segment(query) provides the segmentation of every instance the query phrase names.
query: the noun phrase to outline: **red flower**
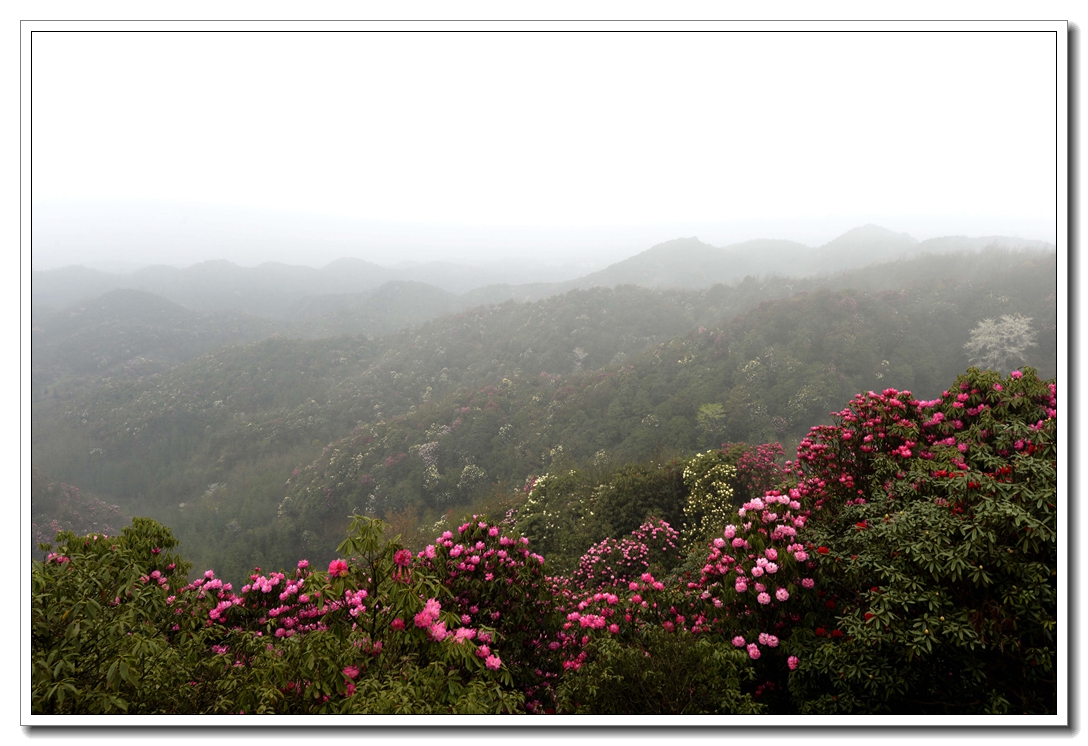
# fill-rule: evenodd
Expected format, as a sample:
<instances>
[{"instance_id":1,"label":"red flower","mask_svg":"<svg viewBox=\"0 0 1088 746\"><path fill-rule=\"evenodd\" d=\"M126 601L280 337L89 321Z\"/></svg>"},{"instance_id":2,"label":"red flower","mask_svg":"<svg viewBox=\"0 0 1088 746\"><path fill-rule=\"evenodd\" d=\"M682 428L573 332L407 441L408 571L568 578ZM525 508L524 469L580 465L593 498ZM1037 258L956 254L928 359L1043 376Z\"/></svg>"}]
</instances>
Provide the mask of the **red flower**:
<instances>
[{"instance_id":1,"label":"red flower","mask_svg":"<svg viewBox=\"0 0 1088 746\"><path fill-rule=\"evenodd\" d=\"M865 612L864 617L865 621L867 621L875 616L874 614L870 612Z\"/></svg>"},{"instance_id":2,"label":"red flower","mask_svg":"<svg viewBox=\"0 0 1088 746\"><path fill-rule=\"evenodd\" d=\"M835 601L833 600L828 600L825 605L827 609L831 609L835 608Z\"/></svg>"},{"instance_id":3,"label":"red flower","mask_svg":"<svg viewBox=\"0 0 1088 746\"><path fill-rule=\"evenodd\" d=\"M843 632L842 631L838 629L834 629L831 633L831 637L836 638L842 637L843 636Z\"/></svg>"},{"instance_id":4,"label":"red flower","mask_svg":"<svg viewBox=\"0 0 1088 746\"><path fill-rule=\"evenodd\" d=\"M867 528L867 522L868 521L865 520L858 522L855 524L856 526L859 530L863 530Z\"/></svg>"},{"instance_id":5,"label":"red flower","mask_svg":"<svg viewBox=\"0 0 1088 746\"><path fill-rule=\"evenodd\" d=\"M822 555L826 555L829 554L830 549L825 546L821 546L817 548L816 552Z\"/></svg>"}]
</instances>

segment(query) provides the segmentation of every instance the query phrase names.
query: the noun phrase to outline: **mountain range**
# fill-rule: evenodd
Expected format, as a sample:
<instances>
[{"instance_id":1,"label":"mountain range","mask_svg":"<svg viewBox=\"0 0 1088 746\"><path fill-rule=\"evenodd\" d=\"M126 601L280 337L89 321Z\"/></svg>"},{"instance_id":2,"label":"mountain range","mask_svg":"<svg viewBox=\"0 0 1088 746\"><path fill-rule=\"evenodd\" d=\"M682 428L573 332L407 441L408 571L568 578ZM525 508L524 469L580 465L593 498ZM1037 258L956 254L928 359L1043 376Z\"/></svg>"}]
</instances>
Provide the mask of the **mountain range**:
<instances>
[{"instance_id":1,"label":"mountain range","mask_svg":"<svg viewBox=\"0 0 1088 746\"><path fill-rule=\"evenodd\" d=\"M331 313L358 317L361 309L380 307L379 299L365 295L389 282L420 283L434 287L418 314L430 316L484 303L535 300L575 289L633 284L655 288L706 288L718 283L730 284L749 276L787 275L794 277L825 275L856 267L929 253L974 252L989 246L1025 250L1054 250L1054 246L1045 242L1000 236L978 237L949 236L923 241L870 224L852 230L816 248L785 240L758 239L717 248L692 237L664 242L594 273L561 282L547 282L545 268L486 268L443 262L386 267L356 258L342 258L320 268L270 262L247 268L222 260L203 262L183 269L162 265L145 267L125 276L77 266L32 272L34 318L118 289L142 290L200 312L235 311L281 320L316 317ZM512 282L515 277L540 279L536 282ZM386 330L380 322L366 333ZM384 300L404 292L390 289Z\"/></svg>"}]
</instances>

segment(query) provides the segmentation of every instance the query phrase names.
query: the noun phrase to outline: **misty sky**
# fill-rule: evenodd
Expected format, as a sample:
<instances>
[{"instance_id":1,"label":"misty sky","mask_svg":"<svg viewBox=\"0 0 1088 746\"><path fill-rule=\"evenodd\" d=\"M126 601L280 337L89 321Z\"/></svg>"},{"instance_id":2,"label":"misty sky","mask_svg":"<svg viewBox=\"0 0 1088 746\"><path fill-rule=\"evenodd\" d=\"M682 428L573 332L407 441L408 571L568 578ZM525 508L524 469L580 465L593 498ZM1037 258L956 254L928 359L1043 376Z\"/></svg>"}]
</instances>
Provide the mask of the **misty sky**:
<instances>
[{"instance_id":1,"label":"misty sky","mask_svg":"<svg viewBox=\"0 0 1088 746\"><path fill-rule=\"evenodd\" d=\"M671 238L694 235L717 246L757 237L786 238L816 246L860 224L873 223L923 239L941 235L1012 235L1055 242L1055 35L1051 33L291 33L38 33L32 38L34 267L41 269L73 263L185 264L218 257L249 265L271 260L318 266L344 255L388 264L441 258L481 263L509 256L544 263L601 267Z\"/></svg>"}]
</instances>

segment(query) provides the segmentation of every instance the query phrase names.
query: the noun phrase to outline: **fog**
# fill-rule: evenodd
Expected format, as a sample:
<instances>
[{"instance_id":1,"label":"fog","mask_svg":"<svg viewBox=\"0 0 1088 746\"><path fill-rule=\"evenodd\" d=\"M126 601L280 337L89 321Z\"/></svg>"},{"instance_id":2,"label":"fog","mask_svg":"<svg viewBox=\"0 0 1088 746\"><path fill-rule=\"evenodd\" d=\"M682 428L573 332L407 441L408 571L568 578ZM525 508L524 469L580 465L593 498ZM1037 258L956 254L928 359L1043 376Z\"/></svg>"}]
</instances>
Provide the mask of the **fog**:
<instances>
[{"instance_id":1,"label":"fog","mask_svg":"<svg viewBox=\"0 0 1088 746\"><path fill-rule=\"evenodd\" d=\"M33 210L33 267L36 272L75 264L122 274L154 263L182 267L208 260L224 259L244 267L273 262L320 267L345 256L362 259L384 266L439 261L493 268L521 269L521 282L566 280L600 269L673 238L693 236L718 247L758 238L786 239L817 248L858 225L873 223L922 240L944 236L1002 236L1055 242L1054 222L1038 219L862 215L804 219L665 222L641 225L568 226L493 226L373 221L346 216L192 203L96 201L67 201L36 204Z\"/></svg>"},{"instance_id":2,"label":"fog","mask_svg":"<svg viewBox=\"0 0 1088 746\"><path fill-rule=\"evenodd\" d=\"M437 260L485 266L516 263L531 275L553 282L605 267L670 239L694 236L717 247L756 238L785 239L816 247L859 225L873 223L917 238L1000 235L1056 242L1054 34L951 33L361 34L37 33L33 37L33 268L46 269L75 264L122 272L151 264L182 266L216 258L250 266L270 261L319 267L344 256L386 265Z\"/></svg>"}]
</instances>

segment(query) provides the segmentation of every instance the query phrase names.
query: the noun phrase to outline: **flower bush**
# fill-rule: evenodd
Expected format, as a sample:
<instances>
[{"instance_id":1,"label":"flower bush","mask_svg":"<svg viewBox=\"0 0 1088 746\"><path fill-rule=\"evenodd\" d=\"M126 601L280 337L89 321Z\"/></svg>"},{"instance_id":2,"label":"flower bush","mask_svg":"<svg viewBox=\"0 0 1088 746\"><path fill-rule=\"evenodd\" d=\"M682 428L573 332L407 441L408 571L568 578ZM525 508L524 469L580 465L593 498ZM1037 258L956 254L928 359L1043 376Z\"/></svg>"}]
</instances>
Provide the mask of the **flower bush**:
<instances>
[{"instance_id":1,"label":"flower bush","mask_svg":"<svg viewBox=\"0 0 1088 746\"><path fill-rule=\"evenodd\" d=\"M817 428L800 444L795 472L798 498L813 510L805 543L819 553L818 586L826 601L814 629L795 634L805 649L790 686L802 712L1042 713L1056 712L1055 651L1057 582L1056 483L1056 384L1040 381L1030 368L1007 376L971 369L935 401L918 401L908 392L891 389L859 395L838 416L839 424Z\"/></svg>"}]
</instances>

